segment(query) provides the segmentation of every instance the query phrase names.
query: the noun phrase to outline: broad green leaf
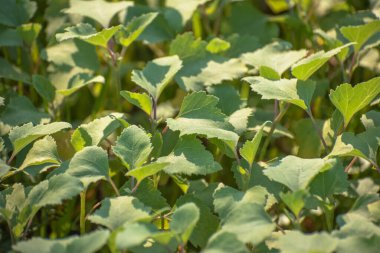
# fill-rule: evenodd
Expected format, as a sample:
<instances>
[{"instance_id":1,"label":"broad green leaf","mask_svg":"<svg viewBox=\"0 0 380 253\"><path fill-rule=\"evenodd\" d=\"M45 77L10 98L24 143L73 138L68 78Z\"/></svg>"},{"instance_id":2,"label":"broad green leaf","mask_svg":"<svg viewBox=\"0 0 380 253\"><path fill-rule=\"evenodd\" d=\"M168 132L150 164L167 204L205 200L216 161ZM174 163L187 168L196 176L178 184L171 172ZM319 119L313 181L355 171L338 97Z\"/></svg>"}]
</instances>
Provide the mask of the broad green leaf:
<instances>
[{"instance_id":1,"label":"broad green leaf","mask_svg":"<svg viewBox=\"0 0 380 253\"><path fill-rule=\"evenodd\" d=\"M234 233L238 239L246 243L252 243L253 245L257 245L270 235L275 228L270 216L264 211L264 206L254 203L240 203L233 208L229 213L224 222L222 222L222 229L221 231L225 232Z\"/></svg>"},{"instance_id":2,"label":"broad green leaf","mask_svg":"<svg viewBox=\"0 0 380 253\"><path fill-rule=\"evenodd\" d=\"M54 100L55 96L56 89L55 88L51 82L43 76L39 75L33 75L32 80L32 84L34 88L41 97L48 102L52 102Z\"/></svg>"},{"instance_id":3,"label":"broad green leaf","mask_svg":"<svg viewBox=\"0 0 380 253\"><path fill-rule=\"evenodd\" d=\"M198 207L193 203L187 203L177 208L173 214L171 224L170 222L170 227L172 231L180 235L181 241L185 244L186 244L190 237L200 217L200 211Z\"/></svg>"},{"instance_id":4,"label":"broad green leaf","mask_svg":"<svg viewBox=\"0 0 380 253\"><path fill-rule=\"evenodd\" d=\"M34 237L26 241L21 241L14 246L13 245L13 249L18 252L25 253L69 253L73 252L90 253L94 253L101 249L107 242L110 232L107 230L98 230L81 236L71 236L66 238L60 239L47 239Z\"/></svg>"},{"instance_id":5,"label":"broad green leaf","mask_svg":"<svg viewBox=\"0 0 380 253\"><path fill-rule=\"evenodd\" d=\"M128 176L132 176L136 178L138 183L142 181L144 179L148 177L156 174L164 169L169 163L163 163L157 162L155 163L151 163L147 165L145 165L129 171L126 175Z\"/></svg>"},{"instance_id":6,"label":"broad green leaf","mask_svg":"<svg viewBox=\"0 0 380 253\"><path fill-rule=\"evenodd\" d=\"M151 115L152 109L152 101L150 97L145 93L140 93L132 92L124 90L120 92L120 95L127 100L127 101L143 110L143 111L149 115Z\"/></svg>"},{"instance_id":7,"label":"broad green leaf","mask_svg":"<svg viewBox=\"0 0 380 253\"><path fill-rule=\"evenodd\" d=\"M167 119L168 126L173 130L180 131L180 135L190 135L192 134L205 135L209 138L217 138L226 142L232 146L236 146L239 136L232 131L232 127L226 120L226 116L216 107L218 100L215 96L209 95L201 91L199 92L195 92L185 97L182 103L178 116L174 119Z\"/></svg>"},{"instance_id":8,"label":"broad green leaf","mask_svg":"<svg viewBox=\"0 0 380 253\"><path fill-rule=\"evenodd\" d=\"M247 82L251 85L252 90L262 95L262 99L275 99L286 102L291 103L305 110L310 110L310 105L313 95L315 88L315 82L311 81L303 81L295 79L283 79L275 81L269 80L262 77L247 77L242 79Z\"/></svg>"},{"instance_id":9,"label":"broad green leaf","mask_svg":"<svg viewBox=\"0 0 380 253\"><path fill-rule=\"evenodd\" d=\"M85 41L96 46L100 46L108 49L108 42L114 35L117 32L121 29L122 25L115 26L108 28L106 28L99 32L95 31L97 30L88 23L80 23L75 26L65 28L65 32L57 34L56 38L59 43L65 40L77 38Z\"/></svg>"},{"instance_id":10,"label":"broad green leaf","mask_svg":"<svg viewBox=\"0 0 380 253\"><path fill-rule=\"evenodd\" d=\"M158 13L147 13L149 14L144 14L131 20L126 27L121 30L121 33L119 39L120 44L121 44L125 47L127 47L140 36L143 31L151 24L153 20L157 17Z\"/></svg>"},{"instance_id":11,"label":"broad green leaf","mask_svg":"<svg viewBox=\"0 0 380 253\"><path fill-rule=\"evenodd\" d=\"M0 160L0 178L7 174L11 169L11 167L6 164L6 162L1 159Z\"/></svg>"},{"instance_id":12,"label":"broad green leaf","mask_svg":"<svg viewBox=\"0 0 380 253\"><path fill-rule=\"evenodd\" d=\"M239 240L235 234L227 232L220 232L215 234L210 238L210 239L203 252L204 253L228 253L232 252L237 253L247 253L249 252L247 248L243 242Z\"/></svg>"},{"instance_id":13,"label":"broad green leaf","mask_svg":"<svg viewBox=\"0 0 380 253\"><path fill-rule=\"evenodd\" d=\"M21 71L20 68L15 66L11 64L6 60L4 58L0 57L0 78L10 79L11 80L23 82L29 84L31 83L31 79L29 75Z\"/></svg>"},{"instance_id":14,"label":"broad green leaf","mask_svg":"<svg viewBox=\"0 0 380 253\"><path fill-rule=\"evenodd\" d=\"M347 47L352 45L352 43L349 43L326 52L322 50L307 57L299 61L295 64L292 67L292 74L298 79L302 80L306 80L321 67L332 57L337 54L343 49Z\"/></svg>"},{"instance_id":15,"label":"broad green leaf","mask_svg":"<svg viewBox=\"0 0 380 253\"><path fill-rule=\"evenodd\" d=\"M340 156L356 156L361 157L370 161L376 164L377 158L377 152L380 142L380 127L371 128L366 131L355 136L352 132L345 132L341 135L338 136L334 145L333 149L329 155L329 157Z\"/></svg>"},{"instance_id":16,"label":"broad green leaf","mask_svg":"<svg viewBox=\"0 0 380 253\"><path fill-rule=\"evenodd\" d=\"M148 63L143 70L134 70L132 73L132 81L144 89L156 100L157 100L164 89L169 83L177 72L182 68L182 62L178 56L170 56L156 59Z\"/></svg>"},{"instance_id":17,"label":"broad green leaf","mask_svg":"<svg viewBox=\"0 0 380 253\"><path fill-rule=\"evenodd\" d=\"M213 173L222 169L218 163L214 161L213 155L209 151L205 150L205 147L200 143L202 142L192 135L190 136L184 136L180 138L174 149L172 153L165 157L161 157L157 160L160 162L166 162L168 165L164 169L165 172L169 174L179 174L190 175L194 174L199 175L204 175Z\"/></svg>"},{"instance_id":18,"label":"broad green leaf","mask_svg":"<svg viewBox=\"0 0 380 253\"><path fill-rule=\"evenodd\" d=\"M35 142L32 147L29 151L19 169L23 169L29 166L36 165L38 165L48 163L56 164L56 165L60 164L60 160L58 155L57 146L55 141L51 136L47 136L42 139Z\"/></svg>"},{"instance_id":19,"label":"broad green leaf","mask_svg":"<svg viewBox=\"0 0 380 253\"><path fill-rule=\"evenodd\" d=\"M66 173L67 173L81 180L85 188L86 188L92 183L102 179L108 179L109 175L108 168L109 168L108 161L108 156L106 151L99 147L93 146L89 147L85 147L74 155L74 157L70 161Z\"/></svg>"},{"instance_id":20,"label":"broad green leaf","mask_svg":"<svg viewBox=\"0 0 380 253\"><path fill-rule=\"evenodd\" d=\"M154 186L153 181L149 179L145 179L140 183L133 195L135 197L140 201L146 206L150 207L154 210L159 210L165 208L169 206L166 199L163 197L161 192ZM123 188L125 193L130 193L132 189L130 182L128 182L124 185L128 187L127 188Z\"/></svg>"},{"instance_id":21,"label":"broad green leaf","mask_svg":"<svg viewBox=\"0 0 380 253\"><path fill-rule=\"evenodd\" d=\"M280 79L284 72L288 69L295 63L301 59L306 56L307 51L303 49L298 51L292 50L288 50L292 47L289 43L285 42L273 42L260 49L259 49L252 53L247 53L243 55L243 60L246 64L254 66L260 70L260 75L266 78L275 80Z\"/></svg>"},{"instance_id":22,"label":"broad green leaf","mask_svg":"<svg viewBox=\"0 0 380 253\"><path fill-rule=\"evenodd\" d=\"M278 243L275 247L280 249L284 253L313 253L317 252L322 253L331 253L335 252L339 241L328 234L324 232L322 233L304 234L300 232L296 231L289 231L284 235L279 238Z\"/></svg>"},{"instance_id":23,"label":"broad green leaf","mask_svg":"<svg viewBox=\"0 0 380 253\"><path fill-rule=\"evenodd\" d=\"M239 135L241 135L248 130L249 120L249 119L252 115L254 110L251 108L244 108L237 110L228 117L228 121L233 127L235 132Z\"/></svg>"},{"instance_id":24,"label":"broad green leaf","mask_svg":"<svg viewBox=\"0 0 380 253\"><path fill-rule=\"evenodd\" d=\"M89 74L85 73L81 73L74 75L69 81L68 86L64 89L58 89L56 92L65 96L68 96L74 93L81 88L89 84L94 83L104 83L105 81L104 77L102 76L95 76L95 77Z\"/></svg>"},{"instance_id":25,"label":"broad green leaf","mask_svg":"<svg viewBox=\"0 0 380 253\"><path fill-rule=\"evenodd\" d=\"M355 52L357 53L370 38L377 33L380 32L380 20L376 20L363 25L355 26L345 26L340 28L340 31L343 35L345 37L351 42L357 42L354 46Z\"/></svg>"},{"instance_id":26,"label":"broad green leaf","mask_svg":"<svg viewBox=\"0 0 380 253\"><path fill-rule=\"evenodd\" d=\"M267 122L265 122L259 130L251 141L247 140L242 147L241 149L240 147L240 155L249 163L250 167L251 167L253 163L259 146L263 135L263 128Z\"/></svg>"},{"instance_id":27,"label":"broad green leaf","mask_svg":"<svg viewBox=\"0 0 380 253\"><path fill-rule=\"evenodd\" d=\"M206 49L210 52L215 54L223 52L229 49L231 45L230 44L229 42L219 38L213 38L207 45Z\"/></svg>"},{"instance_id":28,"label":"broad green leaf","mask_svg":"<svg viewBox=\"0 0 380 253\"><path fill-rule=\"evenodd\" d=\"M83 124L73 131L71 138L71 143L77 152L87 146L95 146L100 144L102 140L106 138L116 130L120 125L119 119L123 118L123 114L119 113L113 113L104 117L96 119L86 124Z\"/></svg>"},{"instance_id":29,"label":"broad green leaf","mask_svg":"<svg viewBox=\"0 0 380 253\"><path fill-rule=\"evenodd\" d=\"M113 152L121 159L125 166L130 170L134 169L141 166L147 159L149 155L152 150L152 146L150 142L150 138L145 131L138 127L133 125L123 130L123 131L116 141L116 145L112 147Z\"/></svg>"},{"instance_id":30,"label":"broad green leaf","mask_svg":"<svg viewBox=\"0 0 380 253\"><path fill-rule=\"evenodd\" d=\"M227 84L221 84L219 85L211 86L207 87L207 92L211 95L212 95L216 96L219 100L217 105L221 110L224 114L229 115L233 114L233 113L241 108L244 104L243 100L240 98L240 94L239 93L234 87L234 86Z\"/></svg>"},{"instance_id":31,"label":"broad green leaf","mask_svg":"<svg viewBox=\"0 0 380 253\"><path fill-rule=\"evenodd\" d=\"M299 217L301 211L304 207L307 194L306 191L302 190L298 190L294 192L289 192L283 193L285 192L280 192L280 197L282 201L286 204L296 217Z\"/></svg>"},{"instance_id":32,"label":"broad green leaf","mask_svg":"<svg viewBox=\"0 0 380 253\"><path fill-rule=\"evenodd\" d=\"M332 165L327 163L322 159L317 158L313 159L304 159L294 156L286 156L286 157L275 163L268 166L268 168L264 170L264 174L272 180L280 183L286 186L293 191L302 190L306 189L313 178L325 167L329 167Z\"/></svg>"},{"instance_id":33,"label":"broad green leaf","mask_svg":"<svg viewBox=\"0 0 380 253\"><path fill-rule=\"evenodd\" d=\"M298 146L297 156L303 158L309 158L320 157L322 150L322 144L317 132L315 130L315 126L310 118L304 118L294 123L294 128L292 129L295 136L295 140ZM316 121L319 130L323 128L322 121Z\"/></svg>"},{"instance_id":34,"label":"broad green leaf","mask_svg":"<svg viewBox=\"0 0 380 253\"><path fill-rule=\"evenodd\" d=\"M14 156L30 143L43 136L48 135L55 133L64 129L71 128L71 124L64 122L55 122L48 124L42 125L42 124L34 126L30 123L25 124L19 127L15 127L11 130L9 134L9 138L13 146L13 151L12 156Z\"/></svg>"},{"instance_id":35,"label":"broad green leaf","mask_svg":"<svg viewBox=\"0 0 380 253\"><path fill-rule=\"evenodd\" d=\"M61 174L52 177L47 180L42 181L31 189L28 195L26 205L24 206L30 206L33 208L38 208L43 207L49 205L54 205L61 204L63 200L69 199L79 194L83 190L83 186L79 179L69 175L65 174Z\"/></svg>"},{"instance_id":36,"label":"broad green leaf","mask_svg":"<svg viewBox=\"0 0 380 253\"><path fill-rule=\"evenodd\" d=\"M311 181L310 186L310 193L315 194L319 196L324 199L326 199L334 194L344 193L349 187L349 183L347 173L345 173L342 164L337 160L335 160L332 167L328 170L322 171Z\"/></svg>"},{"instance_id":37,"label":"broad green leaf","mask_svg":"<svg viewBox=\"0 0 380 253\"><path fill-rule=\"evenodd\" d=\"M25 0L0 0L0 6L2 6L0 10L0 24L7 26L15 27L23 24L29 21L30 18L32 18L37 9L37 4L35 1Z\"/></svg>"},{"instance_id":38,"label":"broad green leaf","mask_svg":"<svg viewBox=\"0 0 380 253\"><path fill-rule=\"evenodd\" d=\"M362 115L360 119L363 124L367 130L371 128L378 127L380 127L380 112L372 110Z\"/></svg>"},{"instance_id":39,"label":"broad green leaf","mask_svg":"<svg viewBox=\"0 0 380 253\"><path fill-rule=\"evenodd\" d=\"M38 23L28 23L30 24L25 24L18 27L17 29L24 42L29 45L31 45L37 38L42 28L42 25Z\"/></svg>"},{"instance_id":40,"label":"broad green leaf","mask_svg":"<svg viewBox=\"0 0 380 253\"><path fill-rule=\"evenodd\" d=\"M155 226L151 224L137 223L132 223L134 224L129 224L121 231L117 233L115 241L116 246L119 250L123 250L130 249L137 246L142 245L147 239L153 235L153 234L158 233L158 231Z\"/></svg>"},{"instance_id":41,"label":"broad green leaf","mask_svg":"<svg viewBox=\"0 0 380 253\"><path fill-rule=\"evenodd\" d=\"M1 39L0 44L1 47L13 47L22 46L23 41L21 36L18 30L17 29L7 28L0 28L0 35Z\"/></svg>"},{"instance_id":42,"label":"broad green leaf","mask_svg":"<svg viewBox=\"0 0 380 253\"><path fill-rule=\"evenodd\" d=\"M11 126L15 126L27 123L39 124L43 122L49 122L50 118L49 114L39 111L27 97L23 96L18 96L14 97L10 97L8 103L5 108L5 109L1 115L0 121Z\"/></svg>"},{"instance_id":43,"label":"broad green leaf","mask_svg":"<svg viewBox=\"0 0 380 253\"><path fill-rule=\"evenodd\" d=\"M84 1L86 0L70 0L70 7L64 10L65 13L73 14L77 14L83 16L88 17L100 23L105 28L109 26L110 22L115 15L119 12L126 9L128 7L133 5L133 3L128 1L114 2L109 2L102 0Z\"/></svg>"},{"instance_id":44,"label":"broad green leaf","mask_svg":"<svg viewBox=\"0 0 380 253\"><path fill-rule=\"evenodd\" d=\"M194 203L198 208L200 212L199 219L191 235L189 240L193 246L204 248L206 245L209 238L218 230L219 226L219 219L212 212L209 207L194 194L187 194L177 199L176 206L181 206L187 203Z\"/></svg>"},{"instance_id":45,"label":"broad green leaf","mask_svg":"<svg viewBox=\"0 0 380 253\"><path fill-rule=\"evenodd\" d=\"M330 91L330 99L335 106L342 114L344 118L344 126L346 127L355 113L356 113L370 104L375 97L380 93L380 77L376 77L364 82L358 84L353 87L347 83L342 84L335 89Z\"/></svg>"},{"instance_id":46,"label":"broad green leaf","mask_svg":"<svg viewBox=\"0 0 380 253\"><path fill-rule=\"evenodd\" d=\"M114 230L128 223L129 224L140 220L149 219L150 217L149 213L150 209L142 204L139 200L133 197L129 196L120 196L113 198L105 198L101 203L101 207L92 214L88 218L91 222L102 225L112 230Z\"/></svg>"},{"instance_id":47,"label":"broad green leaf","mask_svg":"<svg viewBox=\"0 0 380 253\"><path fill-rule=\"evenodd\" d=\"M209 1L210 0L189 0L185 1L177 0L167 0L165 6L166 6L168 10L174 9L175 11L174 13L167 11L166 15L171 24L177 27L179 27L177 30L181 27L185 25L188 20L190 20L191 17L193 13L197 8L200 5L205 3Z\"/></svg>"},{"instance_id":48,"label":"broad green leaf","mask_svg":"<svg viewBox=\"0 0 380 253\"><path fill-rule=\"evenodd\" d=\"M337 253L354 253L358 252L365 253L372 253L378 251L378 250L380 246L380 236L378 235L373 235L368 237L362 236L355 236L346 238L339 241L338 246L336 250Z\"/></svg>"}]
</instances>

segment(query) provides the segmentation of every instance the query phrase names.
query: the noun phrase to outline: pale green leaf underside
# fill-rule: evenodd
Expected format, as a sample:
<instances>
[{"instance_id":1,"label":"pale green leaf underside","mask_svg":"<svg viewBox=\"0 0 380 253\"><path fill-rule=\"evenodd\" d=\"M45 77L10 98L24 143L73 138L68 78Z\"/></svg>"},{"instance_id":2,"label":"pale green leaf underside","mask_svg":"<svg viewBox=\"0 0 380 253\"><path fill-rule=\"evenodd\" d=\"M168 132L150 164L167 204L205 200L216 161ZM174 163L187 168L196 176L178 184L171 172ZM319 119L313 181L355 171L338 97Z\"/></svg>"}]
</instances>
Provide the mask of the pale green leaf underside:
<instances>
[{"instance_id":1,"label":"pale green leaf underside","mask_svg":"<svg viewBox=\"0 0 380 253\"><path fill-rule=\"evenodd\" d=\"M118 156L128 168L130 170L134 169L142 165L147 159L149 155L152 150L152 146L150 142L150 138L145 131L138 127L133 125L123 130L123 131L116 141L116 145L111 148L117 157Z\"/></svg>"},{"instance_id":2,"label":"pale green leaf underside","mask_svg":"<svg viewBox=\"0 0 380 253\"><path fill-rule=\"evenodd\" d=\"M358 52L362 47L372 36L378 32L380 32L380 20L376 20L374 21L363 25L355 26L347 26L340 28L341 33L350 41L353 42L357 42L354 46L355 52Z\"/></svg>"},{"instance_id":3,"label":"pale green leaf underside","mask_svg":"<svg viewBox=\"0 0 380 253\"><path fill-rule=\"evenodd\" d=\"M67 27L63 33L56 34L56 38L59 43L65 40L78 38L96 46L100 46L106 48L108 47L108 42L112 37L115 33L121 29L122 25L114 26L115 27L106 28L99 32L96 31L94 27L89 24L85 23L80 23L75 26Z\"/></svg>"},{"instance_id":4,"label":"pale green leaf underside","mask_svg":"<svg viewBox=\"0 0 380 253\"><path fill-rule=\"evenodd\" d=\"M28 123L19 127L15 127L11 130L9 134L9 138L13 146L13 151L12 156L14 156L25 147L32 142L37 139L43 136L52 134L64 129L71 128L71 124L64 122L56 122L44 125L39 125L33 126L33 123Z\"/></svg>"},{"instance_id":5,"label":"pale green leaf underside","mask_svg":"<svg viewBox=\"0 0 380 253\"><path fill-rule=\"evenodd\" d=\"M152 101L150 97L145 93L137 93L124 90L120 92L121 96L127 100L127 101L143 110L143 111L149 115L151 115L152 107Z\"/></svg>"},{"instance_id":6,"label":"pale green leaf underside","mask_svg":"<svg viewBox=\"0 0 380 253\"><path fill-rule=\"evenodd\" d=\"M331 90L330 95L330 99L335 106L342 114L344 118L344 124L346 127L354 115L356 113L371 103L373 99L375 99L380 92L380 77L376 77L364 82L358 84L353 87L347 83L342 84L335 89L337 90Z\"/></svg>"},{"instance_id":7,"label":"pale green leaf underside","mask_svg":"<svg viewBox=\"0 0 380 253\"><path fill-rule=\"evenodd\" d=\"M129 196L120 196L113 198L107 198L103 200L101 204L101 208L96 211L88 218L91 222L102 225L112 230L116 229L122 226L127 223L132 223L139 220L146 219L150 217L149 213L150 209L142 204L139 200L133 197Z\"/></svg>"},{"instance_id":8,"label":"pale green leaf underside","mask_svg":"<svg viewBox=\"0 0 380 253\"><path fill-rule=\"evenodd\" d=\"M319 158L313 159L304 159L294 156L287 156L280 161L276 163L278 164L271 165L266 169L264 170L264 174L272 180L280 183L286 186L293 191L302 190L306 189L311 180L320 172L320 170L326 166L331 166L328 164L326 164L324 160Z\"/></svg>"},{"instance_id":9,"label":"pale green leaf underside","mask_svg":"<svg viewBox=\"0 0 380 253\"><path fill-rule=\"evenodd\" d=\"M283 79L274 81L266 79L262 77L247 77L242 79L248 82L251 86L252 90L262 95L262 99L276 99L282 101L288 102L300 107L305 110L309 110L310 105L313 95L315 88L315 83L312 81L303 81L295 79Z\"/></svg>"},{"instance_id":10,"label":"pale green leaf underside","mask_svg":"<svg viewBox=\"0 0 380 253\"><path fill-rule=\"evenodd\" d=\"M199 208L193 203L188 203L181 206L173 213L172 220L170 224L170 227L173 232L175 232L181 236L181 238L182 242L186 243L189 239L194 228L199 219L200 213Z\"/></svg>"},{"instance_id":11,"label":"pale green leaf underside","mask_svg":"<svg viewBox=\"0 0 380 253\"><path fill-rule=\"evenodd\" d=\"M326 52L322 51L320 51L309 56L308 57L301 60L292 66L292 75L301 80L306 80L323 65L332 57L337 54L343 49L353 44L354 43L350 43Z\"/></svg>"},{"instance_id":12,"label":"pale green leaf underside","mask_svg":"<svg viewBox=\"0 0 380 253\"><path fill-rule=\"evenodd\" d=\"M77 14L83 16L88 17L100 23L104 27L108 27L109 24L113 16L114 16L119 12L126 9L128 6L132 6L133 2L126 1L116 2L107 2L103 0L83 1L85 0L70 0L70 7L64 10L65 13L73 14Z\"/></svg>"},{"instance_id":13,"label":"pale green leaf underside","mask_svg":"<svg viewBox=\"0 0 380 253\"><path fill-rule=\"evenodd\" d=\"M182 62L177 55L154 59L148 63L143 70L134 70L132 73L132 81L147 91L153 98L157 100L164 89L169 83L177 72L182 68Z\"/></svg>"},{"instance_id":14,"label":"pale green leaf underside","mask_svg":"<svg viewBox=\"0 0 380 253\"><path fill-rule=\"evenodd\" d=\"M69 174L81 180L81 181L86 189L89 185L89 184L97 181L102 179L106 179L109 177L108 172L108 156L106 151L99 147L92 146L90 147L84 147L81 151L77 152L71 160L66 171Z\"/></svg>"}]
</instances>

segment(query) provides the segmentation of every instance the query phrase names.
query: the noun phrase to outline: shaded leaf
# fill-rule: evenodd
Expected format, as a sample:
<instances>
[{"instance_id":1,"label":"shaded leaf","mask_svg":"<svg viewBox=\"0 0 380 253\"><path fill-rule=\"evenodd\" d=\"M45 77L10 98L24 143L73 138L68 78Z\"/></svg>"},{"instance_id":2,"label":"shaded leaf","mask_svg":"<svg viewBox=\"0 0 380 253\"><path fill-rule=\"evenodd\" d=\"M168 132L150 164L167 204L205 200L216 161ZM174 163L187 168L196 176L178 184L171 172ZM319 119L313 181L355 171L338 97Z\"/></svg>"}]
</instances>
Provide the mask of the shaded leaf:
<instances>
[{"instance_id":1,"label":"shaded leaf","mask_svg":"<svg viewBox=\"0 0 380 253\"><path fill-rule=\"evenodd\" d=\"M200 215L200 211L198 207L193 203L188 203L181 206L176 209L172 216L172 220L170 224L170 227L172 231L180 235L181 241L185 244L186 244L190 237L199 219Z\"/></svg>"}]
</instances>

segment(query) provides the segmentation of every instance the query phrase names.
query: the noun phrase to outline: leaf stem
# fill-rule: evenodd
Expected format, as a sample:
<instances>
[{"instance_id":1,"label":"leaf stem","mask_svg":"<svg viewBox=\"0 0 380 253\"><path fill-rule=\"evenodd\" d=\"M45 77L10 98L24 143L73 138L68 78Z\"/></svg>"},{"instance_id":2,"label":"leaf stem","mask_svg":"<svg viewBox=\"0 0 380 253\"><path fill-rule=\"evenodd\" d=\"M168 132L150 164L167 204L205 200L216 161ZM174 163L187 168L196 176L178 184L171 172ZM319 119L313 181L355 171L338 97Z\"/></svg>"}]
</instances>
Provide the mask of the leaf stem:
<instances>
[{"instance_id":1,"label":"leaf stem","mask_svg":"<svg viewBox=\"0 0 380 253\"><path fill-rule=\"evenodd\" d=\"M108 181L112 187L115 192L117 196L120 196L120 193L114 182L110 176L108 179Z\"/></svg>"},{"instance_id":2,"label":"leaf stem","mask_svg":"<svg viewBox=\"0 0 380 253\"><path fill-rule=\"evenodd\" d=\"M310 118L317 133L323 145L326 152L330 151L329 150L327 145L323 137L322 131L319 129L317 124L314 118L310 109L306 110L306 111Z\"/></svg>"},{"instance_id":3,"label":"leaf stem","mask_svg":"<svg viewBox=\"0 0 380 253\"><path fill-rule=\"evenodd\" d=\"M357 161L358 157L354 157L349 164L345 167L344 171L347 173L348 173L351 168L355 163Z\"/></svg>"},{"instance_id":4,"label":"leaf stem","mask_svg":"<svg viewBox=\"0 0 380 253\"><path fill-rule=\"evenodd\" d=\"M82 236L85 232L85 227L86 209L86 190L85 190L80 193L80 233Z\"/></svg>"}]
</instances>

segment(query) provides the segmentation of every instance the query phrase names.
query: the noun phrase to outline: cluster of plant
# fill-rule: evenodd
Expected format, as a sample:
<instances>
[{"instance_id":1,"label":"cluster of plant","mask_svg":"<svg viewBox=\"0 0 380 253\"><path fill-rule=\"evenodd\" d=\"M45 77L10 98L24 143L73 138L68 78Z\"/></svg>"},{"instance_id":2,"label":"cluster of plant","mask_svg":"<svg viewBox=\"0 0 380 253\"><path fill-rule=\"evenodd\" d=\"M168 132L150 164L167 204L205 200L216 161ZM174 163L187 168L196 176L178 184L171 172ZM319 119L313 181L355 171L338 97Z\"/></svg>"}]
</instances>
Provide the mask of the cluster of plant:
<instances>
[{"instance_id":1,"label":"cluster of plant","mask_svg":"<svg viewBox=\"0 0 380 253\"><path fill-rule=\"evenodd\" d=\"M106 1L99 0L0 0L0 251L25 253L160 252L246 253L251 252L320 253L347 252L375 253L380 249L380 155L378 151L380 143L380 1L345 0L165 0Z\"/></svg>"}]
</instances>

